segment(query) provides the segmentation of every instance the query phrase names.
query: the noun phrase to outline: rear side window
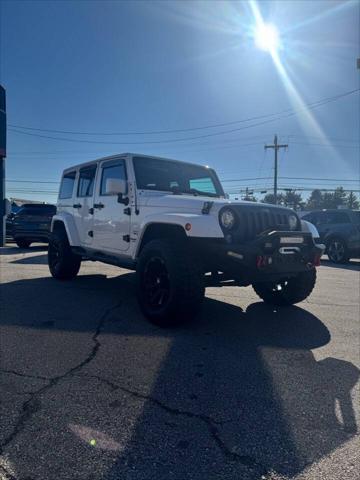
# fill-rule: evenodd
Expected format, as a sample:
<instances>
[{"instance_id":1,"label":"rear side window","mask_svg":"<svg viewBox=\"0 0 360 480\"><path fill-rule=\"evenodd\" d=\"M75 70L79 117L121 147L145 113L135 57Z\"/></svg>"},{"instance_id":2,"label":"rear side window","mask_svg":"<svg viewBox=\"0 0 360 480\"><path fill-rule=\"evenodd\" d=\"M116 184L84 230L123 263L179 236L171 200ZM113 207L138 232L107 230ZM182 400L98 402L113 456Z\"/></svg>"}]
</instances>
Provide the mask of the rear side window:
<instances>
[{"instance_id":1,"label":"rear side window","mask_svg":"<svg viewBox=\"0 0 360 480\"><path fill-rule=\"evenodd\" d=\"M74 184L75 182L76 172L74 171L72 172L66 173L63 177L60 188L59 197L60 199L64 199L71 198L73 193Z\"/></svg>"},{"instance_id":2,"label":"rear side window","mask_svg":"<svg viewBox=\"0 0 360 480\"><path fill-rule=\"evenodd\" d=\"M115 179L126 180L126 171L124 161L115 160L117 161L111 161L103 164L101 181L100 191L100 195L106 195L106 184L109 179Z\"/></svg>"},{"instance_id":3,"label":"rear side window","mask_svg":"<svg viewBox=\"0 0 360 480\"><path fill-rule=\"evenodd\" d=\"M53 205L38 205L34 204L33 206L26 206L19 210L18 215L22 215L23 216L28 215L35 216L50 215L54 215L56 212L56 207Z\"/></svg>"},{"instance_id":4,"label":"rear side window","mask_svg":"<svg viewBox=\"0 0 360 480\"><path fill-rule=\"evenodd\" d=\"M80 197L91 197L93 194L95 177L97 165L92 165L92 166L81 169L80 172L78 187L77 196Z\"/></svg>"},{"instance_id":5,"label":"rear side window","mask_svg":"<svg viewBox=\"0 0 360 480\"><path fill-rule=\"evenodd\" d=\"M332 224L339 224L350 223L350 220L348 215L344 212L327 212L326 215L326 221L323 223Z\"/></svg>"}]
</instances>

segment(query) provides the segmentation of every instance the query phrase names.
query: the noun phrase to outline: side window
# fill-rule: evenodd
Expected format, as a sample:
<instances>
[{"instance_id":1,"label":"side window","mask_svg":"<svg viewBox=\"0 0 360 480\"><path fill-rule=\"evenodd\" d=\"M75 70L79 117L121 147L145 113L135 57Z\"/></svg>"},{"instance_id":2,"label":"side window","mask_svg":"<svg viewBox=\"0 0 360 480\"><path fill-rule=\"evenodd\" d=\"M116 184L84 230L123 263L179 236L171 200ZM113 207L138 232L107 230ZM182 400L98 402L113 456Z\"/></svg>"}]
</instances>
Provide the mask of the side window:
<instances>
[{"instance_id":1,"label":"side window","mask_svg":"<svg viewBox=\"0 0 360 480\"><path fill-rule=\"evenodd\" d=\"M328 212L327 215L327 223L330 224L339 224L350 223L350 220L348 216L345 212Z\"/></svg>"},{"instance_id":2,"label":"side window","mask_svg":"<svg viewBox=\"0 0 360 480\"><path fill-rule=\"evenodd\" d=\"M85 167L80 170L79 183L78 182L77 197L91 197L93 194L95 177L97 165L93 165L89 167Z\"/></svg>"},{"instance_id":3,"label":"side window","mask_svg":"<svg viewBox=\"0 0 360 480\"><path fill-rule=\"evenodd\" d=\"M59 195L59 199L65 199L70 198L72 197L75 180L76 175L76 171L66 173L63 177L60 188Z\"/></svg>"},{"instance_id":4,"label":"side window","mask_svg":"<svg viewBox=\"0 0 360 480\"><path fill-rule=\"evenodd\" d=\"M103 164L102 169L102 173L100 189L100 195L106 195L106 186L108 180L127 180L126 174L126 170L124 161L120 160L116 160L114 161L110 161Z\"/></svg>"}]
</instances>

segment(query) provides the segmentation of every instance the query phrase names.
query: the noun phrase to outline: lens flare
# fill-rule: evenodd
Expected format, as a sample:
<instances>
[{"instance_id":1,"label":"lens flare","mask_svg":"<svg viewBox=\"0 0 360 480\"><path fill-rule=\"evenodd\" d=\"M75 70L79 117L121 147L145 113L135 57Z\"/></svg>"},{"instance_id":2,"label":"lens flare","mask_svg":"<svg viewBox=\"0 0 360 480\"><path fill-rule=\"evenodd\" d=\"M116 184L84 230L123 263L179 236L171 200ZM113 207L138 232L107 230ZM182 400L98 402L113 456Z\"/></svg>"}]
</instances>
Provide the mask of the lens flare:
<instances>
[{"instance_id":1,"label":"lens flare","mask_svg":"<svg viewBox=\"0 0 360 480\"><path fill-rule=\"evenodd\" d=\"M257 47L261 49L269 52L273 52L277 50L279 46L279 34L277 28L273 24L269 24L263 23L258 26L255 32L255 43Z\"/></svg>"}]
</instances>

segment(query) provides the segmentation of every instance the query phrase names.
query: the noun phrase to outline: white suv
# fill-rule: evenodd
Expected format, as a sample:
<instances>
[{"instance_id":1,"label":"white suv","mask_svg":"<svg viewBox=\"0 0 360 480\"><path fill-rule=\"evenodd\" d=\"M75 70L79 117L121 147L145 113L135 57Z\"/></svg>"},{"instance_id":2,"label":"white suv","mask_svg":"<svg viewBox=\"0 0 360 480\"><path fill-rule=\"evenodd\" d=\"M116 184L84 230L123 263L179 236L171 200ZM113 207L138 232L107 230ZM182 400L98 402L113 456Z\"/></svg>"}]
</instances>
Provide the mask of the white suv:
<instances>
[{"instance_id":1,"label":"white suv","mask_svg":"<svg viewBox=\"0 0 360 480\"><path fill-rule=\"evenodd\" d=\"M98 261L137 271L138 298L143 312L153 323L164 326L177 323L195 315L201 303L206 286L253 285L256 292L264 301L278 305L286 305L303 301L311 292L316 282L316 269L324 248L318 241L318 233L313 225L300 219L291 209L271 205L228 200L214 170L203 166L166 159L135 154L122 154L67 168L63 174L57 206L57 213L52 220L48 257L50 272L56 279L65 280L74 278L78 273L82 260Z\"/></svg>"}]
</instances>

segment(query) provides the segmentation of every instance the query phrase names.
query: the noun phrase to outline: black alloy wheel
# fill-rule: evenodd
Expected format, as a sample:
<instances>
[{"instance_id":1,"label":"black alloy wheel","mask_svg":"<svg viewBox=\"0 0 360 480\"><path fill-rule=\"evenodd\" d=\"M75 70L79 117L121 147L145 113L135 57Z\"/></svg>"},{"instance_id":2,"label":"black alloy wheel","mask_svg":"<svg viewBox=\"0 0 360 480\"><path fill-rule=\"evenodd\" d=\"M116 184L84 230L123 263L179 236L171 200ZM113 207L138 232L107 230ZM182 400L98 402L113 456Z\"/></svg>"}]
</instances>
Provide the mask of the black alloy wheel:
<instances>
[{"instance_id":1,"label":"black alloy wheel","mask_svg":"<svg viewBox=\"0 0 360 480\"><path fill-rule=\"evenodd\" d=\"M187 244L179 243L165 239L161 240L156 240L151 241L143 247L137 263L137 297L143 314L154 324L163 327L170 327L184 323L195 316L198 312L204 296L204 287L203 274L198 261L187 247Z\"/></svg>"},{"instance_id":2,"label":"black alloy wheel","mask_svg":"<svg viewBox=\"0 0 360 480\"><path fill-rule=\"evenodd\" d=\"M341 238L334 238L329 241L327 248L327 253L330 261L334 263L345 263L349 260L349 256L346 244L345 243Z\"/></svg>"},{"instance_id":3,"label":"black alloy wheel","mask_svg":"<svg viewBox=\"0 0 360 480\"><path fill-rule=\"evenodd\" d=\"M65 232L59 231L57 232L53 232L50 236L48 248L48 264L51 275L55 278L61 280L69 280L75 278L79 271L81 264L81 257L72 252Z\"/></svg>"},{"instance_id":4,"label":"black alloy wheel","mask_svg":"<svg viewBox=\"0 0 360 480\"><path fill-rule=\"evenodd\" d=\"M155 311L164 307L170 298L170 286L169 275L164 261L161 257L153 256L155 257L150 257L146 264L144 269L143 286L145 290L146 302Z\"/></svg>"},{"instance_id":5,"label":"black alloy wheel","mask_svg":"<svg viewBox=\"0 0 360 480\"><path fill-rule=\"evenodd\" d=\"M264 302L272 305L283 306L296 304L306 299L310 295L316 284L316 268L311 268L310 270L298 273L296 276L274 282L270 281L260 282L253 284L253 287L258 296L263 299Z\"/></svg>"}]
</instances>

